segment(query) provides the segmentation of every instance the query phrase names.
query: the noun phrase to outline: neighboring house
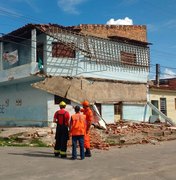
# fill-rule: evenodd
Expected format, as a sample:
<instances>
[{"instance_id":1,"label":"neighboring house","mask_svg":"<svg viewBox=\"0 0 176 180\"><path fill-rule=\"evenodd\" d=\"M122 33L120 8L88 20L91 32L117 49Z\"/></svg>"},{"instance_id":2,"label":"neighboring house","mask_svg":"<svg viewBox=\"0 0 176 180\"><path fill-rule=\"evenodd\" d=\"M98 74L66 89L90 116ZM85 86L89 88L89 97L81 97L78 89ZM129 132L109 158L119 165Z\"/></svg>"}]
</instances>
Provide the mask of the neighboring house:
<instances>
[{"instance_id":1,"label":"neighboring house","mask_svg":"<svg viewBox=\"0 0 176 180\"><path fill-rule=\"evenodd\" d=\"M0 50L0 125L19 126L31 125L40 126L48 126L52 121L54 112L58 109L58 105L61 100L66 101L68 110L73 113L72 105L78 103L87 98L91 103L95 103L102 117L108 123L112 123L120 119L143 121L146 115L145 109L147 100L147 83L149 71L150 53L146 35L146 26L88 25L84 25L65 27L54 24L47 24L43 25L37 24L29 24L1 37ZM78 78L69 85L68 78L61 80L56 78L60 77ZM73 87L77 82L79 87ZM95 95L91 96L93 90ZM45 79L44 83L39 82Z\"/></svg>"},{"instance_id":2,"label":"neighboring house","mask_svg":"<svg viewBox=\"0 0 176 180\"><path fill-rule=\"evenodd\" d=\"M159 85L155 85L155 81L152 82L149 87L149 99L151 103L152 104L160 111L169 118L175 123L176 123L176 78L172 78L168 79L160 79L159 81ZM159 114L153 110L149 113L151 113L151 115L158 116L160 119L160 114Z\"/></svg>"}]
</instances>

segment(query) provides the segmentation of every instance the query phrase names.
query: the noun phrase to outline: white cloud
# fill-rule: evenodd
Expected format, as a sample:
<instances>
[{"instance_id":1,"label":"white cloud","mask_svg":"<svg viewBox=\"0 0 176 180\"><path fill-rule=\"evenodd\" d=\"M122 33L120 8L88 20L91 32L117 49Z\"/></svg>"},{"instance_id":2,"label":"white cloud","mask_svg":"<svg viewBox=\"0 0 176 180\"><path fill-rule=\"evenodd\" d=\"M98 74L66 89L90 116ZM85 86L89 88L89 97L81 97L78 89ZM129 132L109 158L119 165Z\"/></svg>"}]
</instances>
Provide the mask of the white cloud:
<instances>
[{"instance_id":1,"label":"white cloud","mask_svg":"<svg viewBox=\"0 0 176 180\"><path fill-rule=\"evenodd\" d=\"M86 1L87 0L58 0L58 6L64 11L68 13L75 14L79 14L79 12L76 8L76 6L77 6L82 3Z\"/></svg>"},{"instance_id":2,"label":"white cloud","mask_svg":"<svg viewBox=\"0 0 176 180\"><path fill-rule=\"evenodd\" d=\"M127 17L123 18L125 19L118 19L116 20L112 18L108 21L107 22L106 24L111 25L133 25L133 20Z\"/></svg>"},{"instance_id":3,"label":"white cloud","mask_svg":"<svg viewBox=\"0 0 176 180\"><path fill-rule=\"evenodd\" d=\"M163 79L170 78L176 78L176 73L171 70L167 68L164 70L164 73L162 77L161 76L161 80L163 77Z\"/></svg>"}]
</instances>

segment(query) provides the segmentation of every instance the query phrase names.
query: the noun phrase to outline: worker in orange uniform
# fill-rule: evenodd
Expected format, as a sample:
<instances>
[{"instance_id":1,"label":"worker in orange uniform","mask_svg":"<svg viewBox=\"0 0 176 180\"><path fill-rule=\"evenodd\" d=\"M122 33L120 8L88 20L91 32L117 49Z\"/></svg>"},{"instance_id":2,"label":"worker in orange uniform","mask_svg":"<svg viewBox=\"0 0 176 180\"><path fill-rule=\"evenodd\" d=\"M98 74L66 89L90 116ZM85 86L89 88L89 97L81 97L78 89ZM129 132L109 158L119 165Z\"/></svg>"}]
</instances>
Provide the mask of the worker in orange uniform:
<instances>
[{"instance_id":1,"label":"worker in orange uniform","mask_svg":"<svg viewBox=\"0 0 176 180\"><path fill-rule=\"evenodd\" d=\"M67 142L69 138L69 133L68 129L70 116L69 112L68 112L65 110L66 104L64 101L61 101L59 105L60 106L60 110L56 111L54 115L53 122L56 123L57 123L56 131L56 135L55 137L56 141L54 149L54 152L55 156L61 156L61 158L66 158L67 156L66 152L67 150Z\"/></svg>"},{"instance_id":2,"label":"worker in orange uniform","mask_svg":"<svg viewBox=\"0 0 176 180\"><path fill-rule=\"evenodd\" d=\"M77 159L77 140L79 143L80 149L80 153L81 159L82 161L85 157L84 148L84 137L86 129L86 116L82 114L80 114L80 106L75 106L75 115L74 113L71 117L70 124L70 134L72 137L72 158L73 160Z\"/></svg>"},{"instance_id":3,"label":"worker in orange uniform","mask_svg":"<svg viewBox=\"0 0 176 180\"><path fill-rule=\"evenodd\" d=\"M84 146L86 150L85 152L85 156L87 157L91 157L90 144L90 127L93 120L93 113L90 107L90 105L89 101L86 101L86 100L82 102L83 108L82 110L81 108L81 113L82 111L85 116L86 114L86 132L84 138Z\"/></svg>"}]
</instances>

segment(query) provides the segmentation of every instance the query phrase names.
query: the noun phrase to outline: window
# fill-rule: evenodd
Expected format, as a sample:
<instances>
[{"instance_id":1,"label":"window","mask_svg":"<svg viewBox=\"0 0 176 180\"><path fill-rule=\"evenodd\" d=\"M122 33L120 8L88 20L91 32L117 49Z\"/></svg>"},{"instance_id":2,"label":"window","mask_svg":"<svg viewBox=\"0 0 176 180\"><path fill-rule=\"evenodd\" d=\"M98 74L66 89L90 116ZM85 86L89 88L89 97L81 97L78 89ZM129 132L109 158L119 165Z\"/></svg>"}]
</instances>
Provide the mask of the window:
<instances>
[{"instance_id":1,"label":"window","mask_svg":"<svg viewBox=\"0 0 176 180\"><path fill-rule=\"evenodd\" d=\"M136 54L126 52L122 51L120 52L121 58L121 62L125 64L133 65L136 64Z\"/></svg>"},{"instance_id":2,"label":"window","mask_svg":"<svg viewBox=\"0 0 176 180\"><path fill-rule=\"evenodd\" d=\"M52 57L63 58L74 58L76 57L75 52L76 51L70 48L70 47L65 45L65 44L58 42L53 42L52 45Z\"/></svg>"},{"instance_id":3,"label":"window","mask_svg":"<svg viewBox=\"0 0 176 180\"><path fill-rule=\"evenodd\" d=\"M163 114L167 115L167 109L166 102L166 98L160 98L160 110Z\"/></svg>"},{"instance_id":4,"label":"window","mask_svg":"<svg viewBox=\"0 0 176 180\"><path fill-rule=\"evenodd\" d=\"M67 104L71 104L71 101L65 98L55 95L54 96L54 103L57 104L58 104L62 101L63 101Z\"/></svg>"}]
</instances>

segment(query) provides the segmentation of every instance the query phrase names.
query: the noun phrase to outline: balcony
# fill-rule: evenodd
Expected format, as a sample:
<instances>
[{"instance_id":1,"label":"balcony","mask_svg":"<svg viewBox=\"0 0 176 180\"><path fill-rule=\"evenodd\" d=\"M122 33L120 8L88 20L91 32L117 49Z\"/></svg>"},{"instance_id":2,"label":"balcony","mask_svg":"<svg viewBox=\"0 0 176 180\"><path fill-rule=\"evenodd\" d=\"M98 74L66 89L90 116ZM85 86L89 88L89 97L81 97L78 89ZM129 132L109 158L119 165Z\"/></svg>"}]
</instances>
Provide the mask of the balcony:
<instances>
[{"instance_id":1,"label":"balcony","mask_svg":"<svg viewBox=\"0 0 176 180\"><path fill-rule=\"evenodd\" d=\"M44 78L36 76L35 77L35 73L38 72L38 63L34 62L32 62L32 63L19 66L9 69L0 71L0 86L8 85L12 84L25 82L32 81L42 80Z\"/></svg>"}]
</instances>

